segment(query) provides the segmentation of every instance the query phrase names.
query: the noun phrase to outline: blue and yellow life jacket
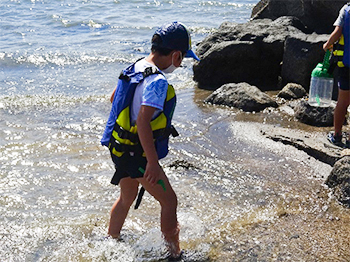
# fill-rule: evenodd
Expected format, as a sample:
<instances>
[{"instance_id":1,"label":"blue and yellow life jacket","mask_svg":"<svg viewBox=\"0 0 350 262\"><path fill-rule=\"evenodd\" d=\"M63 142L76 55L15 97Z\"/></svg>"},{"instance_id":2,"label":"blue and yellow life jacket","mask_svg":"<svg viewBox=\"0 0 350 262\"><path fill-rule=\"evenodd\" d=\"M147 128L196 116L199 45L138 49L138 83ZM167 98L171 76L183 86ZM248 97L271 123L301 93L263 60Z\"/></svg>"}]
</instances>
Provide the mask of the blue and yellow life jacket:
<instances>
[{"instance_id":1,"label":"blue and yellow life jacket","mask_svg":"<svg viewBox=\"0 0 350 262\"><path fill-rule=\"evenodd\" d=\"M344 36L342 35L338 42L337 42L333 51L333 56L335 60L336 64L338 67L343 68L344 66L343 60L344 54Z\"/></svg>"},{"instance_id":2,"label":"blue and yellow life jacket","mask_svg":"<svg viewBox=\"0 0 350 262\"><path fill-rule=\"evenodd\" d=\"M350 66L350 13L349 15L350 9L350 5L348 2L348 5L345 10L344 22L343 29L342 28L343 33L341 37L335 46L333 53L337 66L341 68L345 66L348 67Z\"/></svg>"},{"instance_id":3,"label":"blue and yellow life jacket","mask_svg":"<svg viewBox=\"0 0 350 262\"><path fill-rule=\"evenodd\" d=\"M146 77L155 74L162 74L160 71L153 67L148 67L142 72L135 72L134 68L136 64L133 64L121 72L115 93L111 112L101 143L109 147L111 153L117 157L121 157L124 153L129 152L145 155L138 137L136 124L131 124L130 110L136 88ZM167 94L163 109L151 122L151 127L153 131L153 136L155 145L159 160L168 154L168 143L170 135L177 136L178 134L175 129L171 124L173 114L176 104L176 95L173 86L168 85ZM107 143L102 141L109 141Z\"/></svg>"}]
</instances>

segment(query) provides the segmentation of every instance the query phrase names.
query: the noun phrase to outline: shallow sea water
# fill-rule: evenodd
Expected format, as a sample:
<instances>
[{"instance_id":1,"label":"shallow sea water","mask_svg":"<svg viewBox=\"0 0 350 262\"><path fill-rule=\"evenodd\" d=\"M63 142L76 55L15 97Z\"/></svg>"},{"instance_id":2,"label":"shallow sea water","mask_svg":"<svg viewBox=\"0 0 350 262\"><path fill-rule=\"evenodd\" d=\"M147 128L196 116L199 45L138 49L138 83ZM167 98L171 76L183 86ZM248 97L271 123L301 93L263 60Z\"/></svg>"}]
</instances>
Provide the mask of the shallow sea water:
<instances>
[{"instance_id":1,"label":"shallow sea water","mask_svg":"<svg viewBox=\"0 0 350 262\"><path fill-rule=\"evenodd\" d=\"M1 261L158 261L166 255L159 227L159 205L146 193L139 210L131 209L122 234L123 240L119 242L106 238L109 211L120 190L109 183L114 171L107 149L99 144L110 109L109 96L123 67L148 53L150 38L157 26L167 21L178 20L184 22L192 31L194 46L224 21L246 22L256 1L249 0L233 1L100 1L68 0L54 1L4 0L0 4L3 14L0 20L0 116L0 255ZM271 141L260 135L260 125L281 125L297 130L311 130L295 121L288 114L278 109L255 114L248 114L237 110L202 104L203 100L210 92L197 89L192 79L192 60L185 59L184 66L168 77L174 83L178 96L178 103L173 122L181 136L172 140L170 155L161 162L179 198L178 214L181 227L181 244L185 252L185 261L348 261L350 256L348 224L350 213L334 200L323 182L332 168L291 147ZM323 128L313 132L326 132Z\"/></svg>"}]
</instances>

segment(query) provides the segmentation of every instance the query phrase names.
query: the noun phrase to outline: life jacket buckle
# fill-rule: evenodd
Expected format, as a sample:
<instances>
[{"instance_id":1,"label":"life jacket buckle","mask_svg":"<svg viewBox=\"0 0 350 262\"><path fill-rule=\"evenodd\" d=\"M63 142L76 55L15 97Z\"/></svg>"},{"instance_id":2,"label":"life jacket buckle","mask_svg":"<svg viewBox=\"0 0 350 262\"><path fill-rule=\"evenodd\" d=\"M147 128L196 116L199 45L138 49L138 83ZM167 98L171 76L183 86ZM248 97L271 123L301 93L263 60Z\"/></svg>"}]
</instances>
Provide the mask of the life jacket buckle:
<instances>
[{"instance_id":1,"label":"life jacket buckle","mask_svg":"<svg viewBox=\"0 0 350 262\"><path fill-rule=\"evenodd\" d=\"M116 130L116 131L118 135L121 139L127 139L131 141L132 143L136 143L139 142L138 135L136 134L131 133L130 131L126 130L122 127L116 123L114 130Z\"/></svg>"},{"instance_id":2,"label":"life jacket buckle","mask_svg":"<svg viewBox=\"0 0 350 262\"><path fill-rule=\"evenodd\" d=\"M170 127L170 134L174 137L175 137L179 136L179 133L178 132L173 125Z\"/></svg>"},{"instance_id":3,"label":"life jacket buckle","mask_svg":"<svg viewBox=\"0 0 350 262\"><path fill-rule=\"evenodd\" d=\"M130 81L130 77L128 75L124 74L124 73L122 70L119 76L119 77L120 80L124 80L129 82Z\"/></svg>"},{"instance_id":4,"label":"life jacket buckle","mask_svg":"<svg viewBox=\"0 0 350 262\"><path fill-rule=\"evenodd\" d=\"M153 74L156 74L161 73L154 67L147 67L143 72L143 74L142 72L144 78L145 78Z\"/></svg>"},{"instance_id":5,"label":"life jacket buckle","mask_svg":"<svg viewBox=\"0 0 350 262\"><path fill-rule=\"evenodd\" d=\"M118 126L117 131L118 136L123 139L127 139L127 131L120 126Z\"/></svg>"}]
</instances>

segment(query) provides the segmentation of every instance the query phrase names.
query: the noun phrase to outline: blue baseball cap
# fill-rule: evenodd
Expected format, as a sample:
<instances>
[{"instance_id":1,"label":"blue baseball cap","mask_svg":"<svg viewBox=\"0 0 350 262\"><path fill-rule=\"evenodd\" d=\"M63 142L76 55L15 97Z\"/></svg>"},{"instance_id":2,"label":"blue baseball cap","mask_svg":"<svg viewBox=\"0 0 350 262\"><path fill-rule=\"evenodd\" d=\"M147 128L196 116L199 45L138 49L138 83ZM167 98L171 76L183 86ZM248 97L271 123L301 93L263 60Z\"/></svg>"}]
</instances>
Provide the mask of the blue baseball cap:
<instances>
[{"instance_id":1,"label":"blue baseball cap","mask_svg":"<svg viewBox=\"0 0 350 262\"><path fill-rule=\"evenodd\" d=\"M173 23L166 24L160 27L155 31L154 35L159 35L161 39L161 43L151 43L157 47L166 48L172 50L178 50L182 52L186 52L185 57L191 57L198 61L201 61L197 56L191 49L191 37L189 32L186 28L185 25L179 22L171 22Z\"/></svg>"}]
</instances>

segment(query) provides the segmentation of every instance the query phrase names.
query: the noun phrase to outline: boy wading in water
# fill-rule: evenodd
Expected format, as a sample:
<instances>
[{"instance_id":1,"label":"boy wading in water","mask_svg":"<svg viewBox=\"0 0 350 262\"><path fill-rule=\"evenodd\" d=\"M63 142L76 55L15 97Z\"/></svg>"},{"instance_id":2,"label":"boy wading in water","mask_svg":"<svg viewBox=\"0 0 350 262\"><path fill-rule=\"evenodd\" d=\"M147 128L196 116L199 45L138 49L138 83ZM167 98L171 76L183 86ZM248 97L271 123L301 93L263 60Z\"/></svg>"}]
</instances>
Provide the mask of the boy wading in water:
<instances>
[{"instance_id":1,"label":"boy wading in water","mask_svg":"<svg viewBox=\"0 0 350 262\"><path fill-rule=\"evenodd\" d=\"M168 151L168 142L170 134L176 137L177 133L170 123L175 108L176 98L173 87L169 85L163 73L170 73L180 66L184 57L190 57L199 60L191 49L191 42L190 35L185 26L178 22L173 22L157 29L152 38L152 47L149 56L131 65L122 72L119 78L117 86L111 97L112 109L101 141L102 145L109 147L116 171L110 183L120 186L120 195L112 207L108 232L113 238L119 238L122 227L131 206L137 196L139 184L155 198L161 204L161 229L170 254L170 258L177 258L181 256L181 252L179 244L179 228L177 218L177 197L164 172L159 163L159 159L165 157Z\"/></svg>"}]
</instances>

